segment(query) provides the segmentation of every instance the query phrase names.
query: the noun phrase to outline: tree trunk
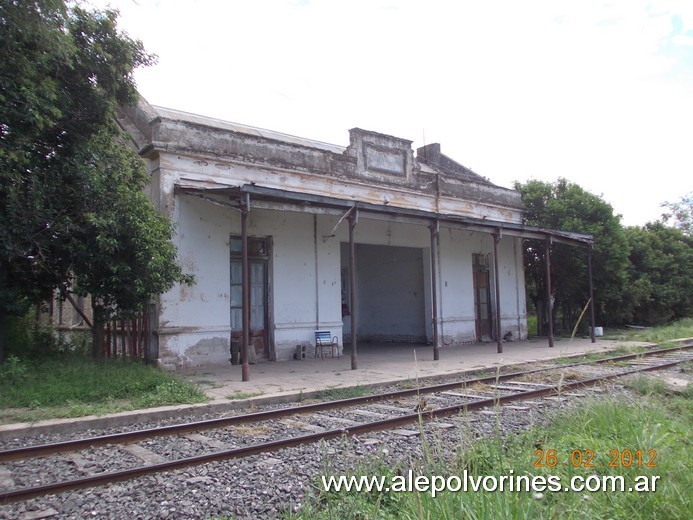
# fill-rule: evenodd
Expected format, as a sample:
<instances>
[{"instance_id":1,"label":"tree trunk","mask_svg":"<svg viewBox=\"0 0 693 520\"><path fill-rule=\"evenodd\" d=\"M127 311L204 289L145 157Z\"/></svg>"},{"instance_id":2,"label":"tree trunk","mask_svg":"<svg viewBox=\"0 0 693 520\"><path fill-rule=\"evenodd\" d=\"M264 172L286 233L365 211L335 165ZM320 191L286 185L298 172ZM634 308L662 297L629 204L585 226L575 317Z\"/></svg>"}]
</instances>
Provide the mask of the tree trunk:
<instances>
[{"instance_id":1,"label":"tree trunk","mask_svg":"<svg viewBox=\"0 0 693 520\"><path fill-rule=\"evenodd\" d=\"M104 347L104 326L103 317L97 306L92 298L92 323L93 321L92 330L92 357L95 359L100 359L103 357Z\"/></svg>"},{"instance_id":2,"label":"tree trunk","mask_svg":"<svg viewBox=\"0 0 693 520\"><path fill-rule=\"evenodd\" d=\"M5 318L6 314L4 309L0 304L0 363L5 362Z\"/></svg>"},{"instance_id":3,"label":"tree trunk","mask_svg":"<svg viewBox=\"0 0 693 520\"><path fill-rule=\"evenodd\" d=\"M100 359L103 357L104 347L104 324L99 320L95 319L92 328L92 357L95 359Z\"/></svg>"}]
</instances>

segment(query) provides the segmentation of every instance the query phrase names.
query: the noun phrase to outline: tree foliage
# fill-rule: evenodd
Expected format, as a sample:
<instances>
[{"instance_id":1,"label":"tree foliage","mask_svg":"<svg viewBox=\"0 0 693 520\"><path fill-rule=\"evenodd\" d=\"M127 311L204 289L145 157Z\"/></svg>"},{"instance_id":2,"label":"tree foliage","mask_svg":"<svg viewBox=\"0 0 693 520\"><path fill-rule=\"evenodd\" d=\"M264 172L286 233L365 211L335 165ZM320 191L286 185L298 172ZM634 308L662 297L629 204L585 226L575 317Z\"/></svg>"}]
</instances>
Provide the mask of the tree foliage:
<instances>
[{"instance_id":1,"label":"tree foliage","mask_svg":"<svg viewBox=\"0 0 693 520\"><path fill-rule=\"evenodd\" d=\"M689 237L693 236L693 191L683 196L678 202L666 202L661 205L667 210L662 214L662 221L667 224L671 223L675 227L681 230L685 235Z\"/></svg>"},{"instance_id":2,"label":"tree foliage","mask_svg":"<svg viewBox=\"0 0 693 520\"><path fill-rule=\"evenodd\" d=\"M113 138L118 129L108 127L95 135L85 148L78 152L76 161L82 177L86 180L82 197L76 202L84 204L77 212L79 216L71 240L73 292L84 295L88 294L99 303L100 309L110 315L118 311L122 314L142 310L152 297L169 289L174 282L192 283L192 278L183 274L176 260L176 252L171 240L174 230L171 221L157 212L146 196L143 188L148 179L143 162L122 141Z\"/></svg>"},{"instance_id":3,"label":"tree foliage","mask_svg":"<svg viewBox=\"0 0 693 520\"><path fill-rule=\"evenodd\" d=\"M116 107L137 100L132 70L153 61L140 44L117 31L117 11L87 11L78 7L67 8L62 0L7 0L0 3L0 211L0 330L4 312L21 312L25 302L47 297L54 289L90 292L103 309L140 310L153 295L169 288L176 282L190 282L175 260L175 251L170 242L174 230L169 220L158 215L142 190L147 180L140 158L128 147L113 121Z\"/></svg>"},{"instance_id":4,"label":"tree foliage","mask_svg":"<svg viewBox=\"0 0 693 520\"><path fill-rule=\"evenodd\" d=\"M666 226L660 222L646 224L642 227L629 227L625 229L630 248L630 265L628 269L629 280L624 301L624 308L628 320L642 325L658 325L677 319L693 316L693 294L690 289L693 285L693 237L680 229Z\"/></svg>"},{"instance_id":5,"label":"tree foliage","mask_svg":"<svg viewBox=\"0 0 693 520\"><path fill-rule=\"evenodd\" d=\"M560 179L553 184L535 180L524 183L515 183L515 189L521 192L525 215L525 223L529 225L566 231L592 234L595 242L592 261L595 303L598 322L606 324L620 321L622 293L627 278L628 246L623 229L611 206L601 198L564 179ZM551 282L555 316L564 329L571 329L589 298L587 252L581 248L557 243L550 246L551 264ZM528 298L536 309L544 309L546 290L545 245L534 240L526 240L524 250Z\"/></svg>"}]
</instances>

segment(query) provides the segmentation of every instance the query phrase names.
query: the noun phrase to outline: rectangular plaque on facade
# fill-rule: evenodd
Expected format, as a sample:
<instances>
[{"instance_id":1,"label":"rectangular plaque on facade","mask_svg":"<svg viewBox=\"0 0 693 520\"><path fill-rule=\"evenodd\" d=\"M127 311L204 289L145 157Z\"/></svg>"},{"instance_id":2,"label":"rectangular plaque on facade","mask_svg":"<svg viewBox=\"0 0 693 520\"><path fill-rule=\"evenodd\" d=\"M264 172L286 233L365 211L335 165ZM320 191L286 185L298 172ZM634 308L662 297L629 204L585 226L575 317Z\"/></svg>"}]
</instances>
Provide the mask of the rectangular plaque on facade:
<instances>
[{"instance_id":1,"label":"rectangular plaque on facade","mask_svg":"<svg viewBox=\"0 0 693 520\"><path fill-rule=\"evenodd\" d=\"M406 160L405 151L396 149L380 147L366 142L363 142L366 169L370 171L375 171L400 176L406 176Z\"/></svg>"}]
</instances>

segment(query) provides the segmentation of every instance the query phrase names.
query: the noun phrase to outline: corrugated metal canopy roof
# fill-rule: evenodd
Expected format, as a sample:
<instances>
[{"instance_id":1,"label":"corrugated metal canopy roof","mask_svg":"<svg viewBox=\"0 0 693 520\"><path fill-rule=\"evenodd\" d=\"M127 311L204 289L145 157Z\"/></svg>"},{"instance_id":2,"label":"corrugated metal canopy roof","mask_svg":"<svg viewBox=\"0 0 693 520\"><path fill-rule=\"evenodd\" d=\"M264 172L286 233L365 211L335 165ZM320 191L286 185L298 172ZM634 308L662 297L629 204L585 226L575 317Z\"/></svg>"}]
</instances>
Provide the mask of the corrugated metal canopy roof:
<instances>
[{"instance_id":1,"label":"corrugated metal canopy roof","mask_svg":"<svg viewBox=\"0 0 693 520\"><path fill-rule=\"evenodd\" d=\"M236 198L246 194L251 195L251 199L280 203L308 204L312 206L345 210L356 207L359 212L410 218L419 221L423 224L429 224L437 222L442 226L488 233L498 233L526 238L543 240L549 238L556 242L582 247L592 247L594 243L592 235L531 226L522 224L436 213L420 210L401 208L390 205L367 203L327 196L309 194L264 187L253 184L245 184L241 186L227 186L209 183L202 185L198 183L187 183L183 180L176 185L176 189L180 192L194 194L220 194Z\"/></svg>"}]
</instances>

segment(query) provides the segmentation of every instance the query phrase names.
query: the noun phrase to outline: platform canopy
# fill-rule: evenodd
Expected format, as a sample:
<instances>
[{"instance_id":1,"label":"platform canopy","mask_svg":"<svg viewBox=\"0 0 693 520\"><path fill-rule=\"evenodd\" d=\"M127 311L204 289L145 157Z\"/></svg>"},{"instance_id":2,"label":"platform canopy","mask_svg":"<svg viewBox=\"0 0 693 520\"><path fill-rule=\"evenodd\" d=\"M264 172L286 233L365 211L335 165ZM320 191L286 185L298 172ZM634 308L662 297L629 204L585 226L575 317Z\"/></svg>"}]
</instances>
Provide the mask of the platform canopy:
<instances>
[{"instance_id":1,"label":"platform canopy","mask_svg":"<svg viewBox=\"0 0 693 520\"><path fill-rule=\"evenodd\" d=\"M343 215L356 209L360 216L368 218L394 220L421 225L430 225L435 222L444 227L513 236L530 239L544 240L548 238L553 242L591 249L595 243L592 235L532 226L522 224L453 215L399 207L393 205L368 203L332 197L264 187L254 184L246 184L239 186L229 186L182 179L176 186L177 192L208 199L210 202L238 207L235 202L249 195L251 208L280 210L326 214Z\"/></svg>"}]
</instances>

